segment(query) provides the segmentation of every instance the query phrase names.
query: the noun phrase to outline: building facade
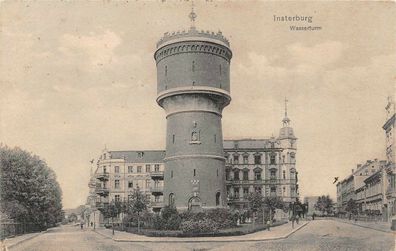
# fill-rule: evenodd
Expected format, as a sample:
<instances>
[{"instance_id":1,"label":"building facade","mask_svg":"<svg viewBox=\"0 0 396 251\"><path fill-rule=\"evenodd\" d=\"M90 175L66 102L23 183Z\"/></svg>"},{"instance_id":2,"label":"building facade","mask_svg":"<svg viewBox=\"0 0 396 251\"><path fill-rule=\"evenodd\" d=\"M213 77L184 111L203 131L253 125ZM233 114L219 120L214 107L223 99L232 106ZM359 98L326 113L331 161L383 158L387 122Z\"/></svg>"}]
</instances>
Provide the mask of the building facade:
<instances>
[{"instance_id":1,"label":"building facade","mask_svg":"<svg viewBox=\"0 0 396 251\"><path fill-rule=\"evenodd\" d=\"M381 173L386 161L382 160L375 159L373 160L368 160L362 164L358 164L356 169L352 169L352 174L343 180L337 183L337 208L339 212L344 212L347 204L349 200L353 200L357 203L359 212L364 212L367 208L367 202L372 203L377 202L375 198L374 191L376 191L372 182L371 176ZM368 192L368 191L370 191L370 197Z\"/></svg>"},{"instance_id":2,"label":"building facade","mask_svg":"<svg viewBox=\"0 0 396 251\"><path fill-rule=\"evenodd\" d=\"M381 215L384 221L390 221L396 214L396 181L395 158L395 135L394 131L396 114L395 111L395 105L393 97L388 97L388 101L385 108L386 112L386 121L382 128L385 132L386 160L379 161L376 159L373 161L368 161L363 165L358 165L356 172L337 184L337 204L339 211L343 211L348 200L353 198L356 202L360 213ZM358 178L358 182L353 182ZM363 176L363 184L361 181Z\"/></svg>"},{"instance_id":3,"label":"building facade","mask_svg":"<svg viewBox=\"0 0 396 251\"><path fill-rule=\"evenodd\" d=\"M388 102L385 108L386 112L386 121L383 127L385 132L386 140L386 167L384 171L386 174L385 180L386 184L386 208L389 220L396 215L396 169L395 162L396 164L395 153L395 141L396 143L395 126L396 114L394 98L392 97L388 97Z\"/></svg>"},{"instance_id":4,"label":"building facade","mask_svg":"<svg viewBox=\"0 0 396 251\"><path fill-rule=\"evenodd\" d=\"M234 207L241 208L248 207L248 194L255 192L261 193L264 196L274 196L282 198L283 202L290 203L295 202L298 197L298 173L296 169L296 163L297 139L294 134L293 130L290 126L290 121L286 114L278 138L272 137L268 139L251 139L229 140L224 140L224 147L226 162L226 186L228 203Z\"/></svg>"}]
</instances>

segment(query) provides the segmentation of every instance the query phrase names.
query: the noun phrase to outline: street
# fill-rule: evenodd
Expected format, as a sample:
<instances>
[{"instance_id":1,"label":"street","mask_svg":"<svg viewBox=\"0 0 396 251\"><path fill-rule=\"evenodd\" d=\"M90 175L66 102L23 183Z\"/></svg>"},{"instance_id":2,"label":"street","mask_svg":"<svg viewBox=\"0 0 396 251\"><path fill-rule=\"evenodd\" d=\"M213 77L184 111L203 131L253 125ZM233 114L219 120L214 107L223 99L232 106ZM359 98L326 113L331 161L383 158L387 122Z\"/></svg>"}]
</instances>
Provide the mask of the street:
<instances>
[{"instance_id":1,"label":"street","mask_svg":"<svg viewBox=\"0 0 396 251\"><path fill-rule=\"evenodd\" d=\"M226 251L231 250L302 250L306 251L315 250L377 250L386 251L395 249L395 235L391 233L387 233L348 224L331 220L317 220L310 223L286 239L274 241L248 242L235 242L231 243L223 242L199 243L146 243L116 242L89 230L82 230L75 226L65 226L49 230L48 232L28 241L22 243L9 250L34 251L51 251L56 250L65 251L80 250L84 251L95 250L189 250L222 250Z\"/></svg>"}]
</instances>

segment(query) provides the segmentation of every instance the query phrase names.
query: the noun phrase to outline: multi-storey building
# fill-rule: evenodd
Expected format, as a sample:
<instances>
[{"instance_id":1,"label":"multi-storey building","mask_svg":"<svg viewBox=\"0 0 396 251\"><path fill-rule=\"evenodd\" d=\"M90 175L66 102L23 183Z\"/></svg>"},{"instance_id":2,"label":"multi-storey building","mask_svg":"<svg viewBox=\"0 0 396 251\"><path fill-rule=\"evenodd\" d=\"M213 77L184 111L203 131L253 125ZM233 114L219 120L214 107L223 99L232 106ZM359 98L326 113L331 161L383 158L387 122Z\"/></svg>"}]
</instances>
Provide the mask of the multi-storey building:
<instances>
[{"instance_id":1,"label":"multi-storey building","mask_svg":"<svg viewBox=\"0 0 396 251\"><path fill-rule=\"evenodd\" d=\"M376 159L372 160L368 160L363 164L358 164L356 170L352 168L352 174L343 180L337 183L337 207L340 212L344 212L347 203L350 199L354 200L358 203L361 210L363 209L362 204L366 201L366 197L364 197L364 193L366 185L366 179L378 172L380 172L385 162Z\"/></svg>"},{"instance_id":2,"label":"multi-storey building","mask_svg":"<svg viewBox=\"0 0 396 251\"><path fill-rule=\"evenodd\" d=\"M163 206L163 191L164 187L163 178L164 165L163 160L165 156L165 151L161 150L157 151L109 151L105 149L98 159L96 169L92 174L89 184L90 192L87 203L89 207L89 217L86 217L88 221L95 221L95 224L103 223L103 216L98 210L104 207L109 203L113 201L127 201L132 192L137 189L145 195L148 202L150 202L149 207L152 211L159 211Z\"/></svg>"},{"instance_id":3,"label":"multi-storey building","mask_svg":"<svg viewBox=\"0 0 396 251\"><path fill-rule=\"evenodd\" d=\"M230 204L239 208L248 207L247 198L250 193L256 192L260 193L264 196L276 196L281 198L288 203L295 202L298 195L298 179L296 167L296 156L297 146L296 142L297 138L294 136L293 129L289 126L290 121L286 115L278 138L272 137L268 139L251 139L229 140L224 140L224 147L226 162L226 181L227 197Z\"/></svg>"},{"instance_id":4,"label":"multi-storey building","mask_svg":"<svg viewBox=\"0 0 396 251\"><path fill-rule=\"evenodd\" d=\"M387 202L385 207L388 215L388 219L390 219L396 215L396 169L395 162L396 164L395 153L395 141L396 143L395 124L396 116L395 103L392 97L388 97L388 102L385 108L386 110L386 121L383 127L386 137L386 158L387 163L384 172L386 172L386 198Z\"/></svg>"}]
</instances>

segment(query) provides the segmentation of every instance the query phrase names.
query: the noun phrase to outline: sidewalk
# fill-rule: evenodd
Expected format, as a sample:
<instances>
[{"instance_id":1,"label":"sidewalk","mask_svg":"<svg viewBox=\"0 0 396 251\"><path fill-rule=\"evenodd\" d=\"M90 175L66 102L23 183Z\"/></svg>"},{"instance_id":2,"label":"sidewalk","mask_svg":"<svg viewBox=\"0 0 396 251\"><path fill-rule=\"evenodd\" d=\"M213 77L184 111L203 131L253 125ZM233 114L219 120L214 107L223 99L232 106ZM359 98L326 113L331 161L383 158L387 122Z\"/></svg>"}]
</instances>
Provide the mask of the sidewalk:
<instances>
[{"instance_id":1,"label":"sidewalk","mask_svg":"<svg viewBox=\"0 0 396 251\"><path fill-rule=\"evenodd\" d=\"M345 219L336 218L332 218L333 220L341 222L358 226L366 228L374 229L375 230L389 233L393 233L395 232L390 229L390 223L388 222L380 222L382 221L375 222L357 221Z\"/></svg>"},{"instance_id":2,"label":"sidewalk","mask_svg":"<svg viewBox=\"0 0 396 251\"><path fill-rule=\"evenodd\" d=\"M41 231L43 232L39 232L26 234L21 235L10 238L6 238L4 241L5 246L9 249L23 242L31 239L37 236L46 232L48 231Z\"/></svg>"},{"instance_id":3,"label":"sidewalk","mask_svg":"<svg viewBox=\"0 0 396 251\"><path fill-rule=\"evenodd\" d=\"M214 237L150 237L119 231L115 231L114 238L112 235L112 230L102 228L94 230L97 233L105 237L110 238L118 242L175 242L173 243L182 242L239 242L258 241L262 241L284 239L288 237L295 232L308 224L310 222L301 222L299 225L295 224L295 228L293 230L290 223L279 226L271 228L271 231L265 230L250 234L238 236Z\"/></svg>"}]
</instances>

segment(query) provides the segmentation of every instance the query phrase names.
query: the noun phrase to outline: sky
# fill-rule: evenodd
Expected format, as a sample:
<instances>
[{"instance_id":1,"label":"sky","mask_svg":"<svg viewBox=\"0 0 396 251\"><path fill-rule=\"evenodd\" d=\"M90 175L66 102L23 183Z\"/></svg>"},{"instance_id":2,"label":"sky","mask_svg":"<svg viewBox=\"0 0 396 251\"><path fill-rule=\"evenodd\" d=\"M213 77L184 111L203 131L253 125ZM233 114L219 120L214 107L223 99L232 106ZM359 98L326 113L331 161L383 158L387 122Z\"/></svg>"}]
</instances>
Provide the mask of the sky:
<instances>
[{"instance_id":1,"label":"sky","mask_svg":"<svg viewBox=\"0 0 396 251\"><path fill-rule=\"evenodd\" d=\"M166 114L156 103L156 70L153 55L156 43L166 31L188 30L189 24L190 1L70 1L0 2L0 142L11 147L18 146L43 158L56 173L63 192L63 204L66 209L86 203L91 159L96 158L105 147L112 150L136 150L165 149ZM395 3L389 2L330 2L196 1L197 28L216 32L220 29L229 40L233 54L231 65L231 104L223 111L223 134L225 139L250 138L264 138L278 135L284 111L284 98L288 98L288 114L298 140L297 163L301 197L326 194L336 198L336 188L332 183L334 177L345 178L356 165L370 159L385 159L385 135L382 128L386 118L385 109L387 97L395 93L396 29ZM274 21L274 16L312 16L312 23L298 21ZM315 31L290 31L290 25L322 27Z\"/></svg>"}]
</instances>

